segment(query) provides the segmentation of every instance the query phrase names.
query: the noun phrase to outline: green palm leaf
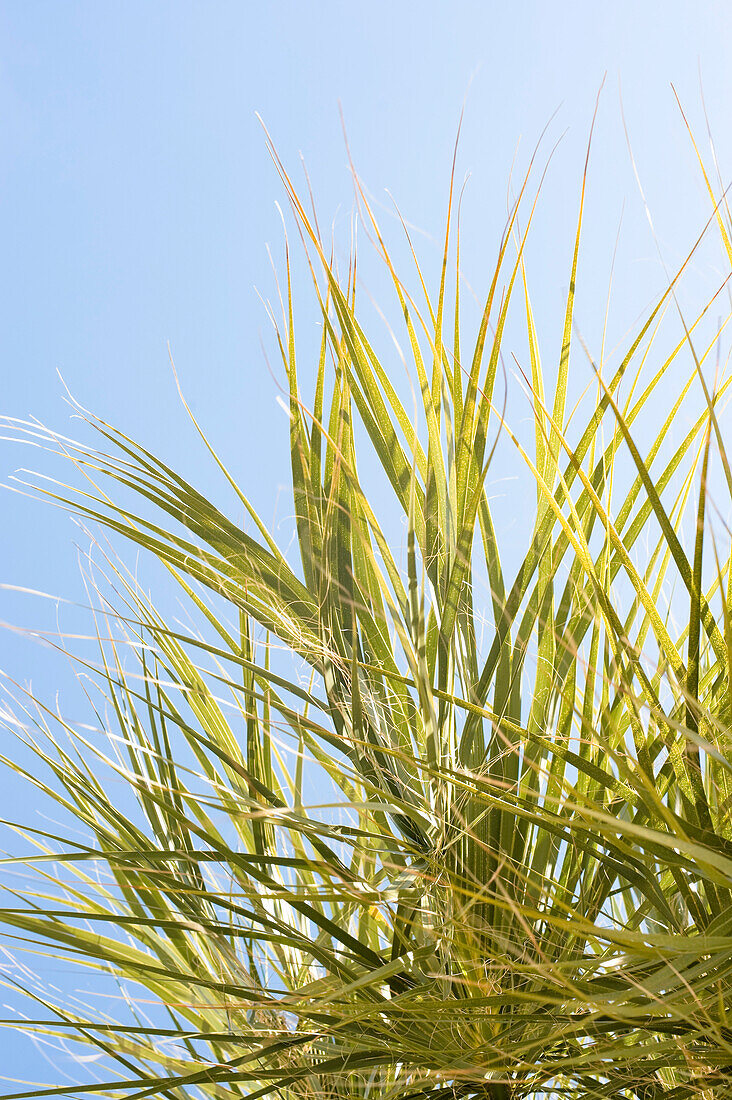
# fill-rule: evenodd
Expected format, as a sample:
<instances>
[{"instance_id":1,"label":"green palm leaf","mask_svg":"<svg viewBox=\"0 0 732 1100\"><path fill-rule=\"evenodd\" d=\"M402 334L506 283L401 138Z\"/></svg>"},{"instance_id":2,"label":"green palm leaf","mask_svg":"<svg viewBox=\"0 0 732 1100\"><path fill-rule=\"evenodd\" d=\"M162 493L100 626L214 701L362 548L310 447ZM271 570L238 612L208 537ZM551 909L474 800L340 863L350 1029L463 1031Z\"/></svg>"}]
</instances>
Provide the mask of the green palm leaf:
<instances>
[{"instance_id":1,"label":"green palm leaf","mask_svg":"<svg viewBox=\"0 0 732 1100\"><path fill-rule=\"evenodd\" d=\"M35 755L37 767L21 766L8 749L2 763L74 825L51 831L6 821L22 850L4 862L31 874L6 893L0 923L10 950L63 957L117 981L124 1020L49 991L27 968L19 988L38 1011L32 1021L6 1023L98 1052L104 1078L75 1086L73 1096L198 1098L321 1097L388 1100L721 1097L732 1087L731 559L719 551L706 501L716 455L728 479L722 420L728 378L709 386L703 375L718 334L706 339L707 301L669 354L658 349L667 304L687 269L688 259L631 336L613 376L597 367L597 393L565 411L575 391L573 313L581 256L585 176L553 397L548 403L525 248L538 193L528 172L502 238L472 350L460 321L458 220L452 178L437 295L417 267L422 309L397 270L363 189L356 196L405 326L419 413L414 420L357 307L355 256L343 278L273 149L308 263L322 330L312 406L301 390L289 252L285 304L277 337L287 389L297 564L282 550L194 421L255 533L245 531L159 458L98 418L84 413L98 449L16 421L10 428L62 453L76 469L72 485L35 479L36 492L142 549L166 567L198 626L188 633L160 612L119 559L101 545L88 584L99 640L98 663L79 661L98 733L71 727L58 713L16 689L8 724ZM509 455L533 485L527 550L518 564L504 555L489 493L492 463ZM525 325L534 453L493 396L510 320ZM699 338L707 342L666 408L662 388ZM71 1095L69 1088L17 1085L7 1097ZM361 470L377 467L394 498L380 499ZM723 246L729 252L729 227L705 173ZM401 555L392 535L395 507L406 528ZM691 516L693 552L684 550Z\"/></svg>"}]
</instances>

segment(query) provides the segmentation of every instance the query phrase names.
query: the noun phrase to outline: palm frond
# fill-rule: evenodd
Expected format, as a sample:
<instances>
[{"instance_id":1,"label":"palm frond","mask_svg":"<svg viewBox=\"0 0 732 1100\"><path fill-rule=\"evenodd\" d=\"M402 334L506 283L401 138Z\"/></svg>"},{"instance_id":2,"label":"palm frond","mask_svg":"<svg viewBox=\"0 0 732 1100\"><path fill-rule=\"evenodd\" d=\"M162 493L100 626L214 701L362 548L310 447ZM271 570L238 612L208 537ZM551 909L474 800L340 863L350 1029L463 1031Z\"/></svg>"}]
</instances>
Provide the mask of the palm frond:
<instances>
[{"instance_id":1,"label":"palm frond","mask_svg":"<svg viewBox=\"0 0 732 1100\"><path fill-rule=\"evenodd\" d=\"M98 733L71 727L57 712L17 691L9 724L35 754L37 766L23 768L8 750L2 762L77 829L55 832L6 821L24 851L4 864L30 872L0 911L3 934L16 951L55 955L116 979L129 1015L125 1022L50 992L27 976L22 987L38 1015L6 1024L97 1051L106 1077L73 1087L19 1087L6 1095L210 1098L283 1096L394 1100L717 1097L732 1088L732 765L730 688L732 560L712 531L707 497L715 460L728 472L722 420L730 378L704 379L719 334L707 334L711 298L669 352L659 347L667 306L687 268L688 258L631 336L614 372L595 366L596 385L567 416L578 349L573 326L586 182L584 177L559 362L546 374L532 307L526 245L538 194L529 170L505 229L472 347L460 318L458 245L453 183L436 295L417 265L422 308L397 270L364 190L356 185L361 217L383 262L405 330L417 400L414 418L357 305L355 255L344 278L272 148L305 253L322 331L312 404L300 388L289 251L283 317L276 334L287 390L297 563L292 564L210 444L205 445L256 529L251 535L157 456L99 418L83 413L99 447L70 441L38 427L13 425L72 462L72 484L34 480L38 494L142 549L166 567L198 626L186 632L158 609L119 559L101 543L88 581L99 637L99 662L82 666ZM528 518L528 546L518 564L502 551L489 480L497 460L513 462L533 489L515 504ZM532 413L532 443L495 395L509 321L526 329L527 360L521 371ZM705 175L714 207L710 220L729 253L726 212ZM371 490L373 468L388 484L391 500ZM394 542L394 515L406 534L401 551Z\"/></svg>"}]
</instances>

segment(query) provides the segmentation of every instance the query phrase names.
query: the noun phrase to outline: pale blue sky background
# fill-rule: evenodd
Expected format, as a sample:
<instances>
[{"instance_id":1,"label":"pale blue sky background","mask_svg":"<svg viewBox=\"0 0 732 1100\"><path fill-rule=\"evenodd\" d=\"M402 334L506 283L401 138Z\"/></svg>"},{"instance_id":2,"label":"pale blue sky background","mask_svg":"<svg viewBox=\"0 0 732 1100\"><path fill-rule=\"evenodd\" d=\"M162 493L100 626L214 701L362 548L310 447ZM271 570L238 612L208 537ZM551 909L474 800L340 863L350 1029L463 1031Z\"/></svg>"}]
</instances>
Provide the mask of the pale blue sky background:
<instances>
[{"instance_id":1,"label":"pale blue sky background","mask_svg":"<svg viewBox=\"0 0 732 1100\"><path fill-rule=\"evenodd\" d=\"M281 262L282 229L274 201L283 198L254 111L261 113L285 162L295 171L303 151L324 220L346 224L352 194L337 107L341 101L356 165L378 203L388 188L420 235L428 265L435 261L458 113L468 91L458 175L472 172L465 213L464 262L469 281L482 292L504 218L508 176L518 140L520 165L556 108L552 139L566 131L548 179L531 255L537 316L551 348L557 340L583 152L597 88L607 70L593 159L584 272L590 291L581 301L580 320L596 336L617 225L625 199L617 310L618 336L663 279L633 179L620 117L619 81L636 158L668 261L679 259L708 214L670 83L674 84L702 136L699 68L725 181L732 179L732 11L727 3L696 0L517 2L296 2L4 0L0 10L0 413L36 417L72 434L57 369L77 398L192 475L200 487L213 491L214 477L191 451L192 435L180 408L167 361L166 341L170 341L185 395L264 515L277 514L279 488L287 483L286 426L260 342L272 350L265 310L256 292L274 294L266 243ZM80 597L73 525L62 515L4 492L0 581ZM66 666L16 633L1 633L0 668L79 707ZM71 1063L44 1066L24 1039L4 1036L0 1064L9 1076L63 1082ZM18 624L53 626L54 609L0 591L0 619ZM41 458L0 443L0 480ZM714 253L697 278L710 290L722 266ZM29 807L14 789L5 798L11 815Z\"/></svg>"}]
</instances>

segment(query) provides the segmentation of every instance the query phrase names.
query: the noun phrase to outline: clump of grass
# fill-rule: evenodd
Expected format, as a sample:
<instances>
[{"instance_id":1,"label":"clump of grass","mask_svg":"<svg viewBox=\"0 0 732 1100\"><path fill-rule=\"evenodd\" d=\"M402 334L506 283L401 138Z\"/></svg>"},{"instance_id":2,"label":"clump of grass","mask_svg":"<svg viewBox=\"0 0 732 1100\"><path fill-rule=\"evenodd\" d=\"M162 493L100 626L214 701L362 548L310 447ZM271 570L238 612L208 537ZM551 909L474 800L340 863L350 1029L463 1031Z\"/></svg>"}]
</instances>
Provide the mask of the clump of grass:
<instances>
[{"instance_id":1,"label":"clump of grass","mask_svg":"<svg viewBox=\"0 0 732 1100\"><path fill-rule=\"evenodd\" d=\"M659 353L658 329L685 272L685 263L633 332L613 373L597 369L593 400L568 413L584 179L558 365L544 374L523 251L536 198L529 172L507 222L477 332L469 340L460 321L459 238L452 187L439 283L433 295L416 267L421 306L397 272L368 200L357 187L361 218L387 270L404 327L418 413L414 416L362 323L354 260L343 274L272 149L305 251L323 328L313 397L303 396L298 379L289 257L278 343L287 383L297 564L292 565L211 449L249 517L244 531L159 458L89 413L101 443L97 450L30 427L65 454L83 476L80 491L39 486L51 498L145 551L168 569L204 630L188 632L160 612L115 556L103 562L116 599L98 597L99 699L89 696L106 743L73 728L41 704L16 711L38 767L5 761L77 827L64 832L16 829L37 854L21 857L37 874L0 913L5 937L115 976L128 999L126 1022L57 996L26 979L38 1013L22 1029L76 1041L99 1053L107 1076L74 1088L17 1088L11 1096L207 1097L484 1098L721 1098L732 1088L732 757L731 752L732 574L729 544L712 541L706 490L712 453L722 474L720 494L732 488L720 417L730 379L709 381L718 333L704 342L706 302L669 352ZM486 480L498 445L531 477L531 529L522 561L503 554ZM533 448L513 429L499 396L508 312L523 325L528 349L524 377L533 413ZM711 222L732 262L727 212L709 183ZM367 492L356 458L365 455L390 487L390 499ZM387 528L395 506L407 532L401 560ZM660 423L649 433L649 410L661 407Z\"/></svg>"}]
</instances>

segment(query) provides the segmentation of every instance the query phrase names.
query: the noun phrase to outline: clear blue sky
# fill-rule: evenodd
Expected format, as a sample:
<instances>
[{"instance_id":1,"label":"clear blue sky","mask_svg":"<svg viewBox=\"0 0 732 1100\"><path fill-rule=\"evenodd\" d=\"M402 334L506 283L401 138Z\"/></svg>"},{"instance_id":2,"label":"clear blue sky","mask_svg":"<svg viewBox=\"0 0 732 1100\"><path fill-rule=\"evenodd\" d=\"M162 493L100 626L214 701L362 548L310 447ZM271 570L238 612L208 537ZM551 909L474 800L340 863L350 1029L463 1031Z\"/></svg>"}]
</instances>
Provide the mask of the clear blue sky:
<instances>
[{"instance_id":1,"label":"clear blue sky","mask_svg":"<svg viewBox=\"0 0 732 1100\"><path fill-rule=\"evenodd\" d=\"M282 227L274 202L283 198L254 111L261 113L285 162L295 171L302 150L325 222L350 210L351 190L338 112L341 102L356 165L378 203L393 193L432 261L444 214L448 173L459 111L468 93L459 171L472 173L466 206L465 270L480 291L503 223L509 172L518 140L525 155L556 109L552 138L567 130L553 163L532 252L537 317L556 327L568 260L568 234L576 214L579 176L595 95L607 70L592 167L585 273L603 303L612 246L625 199L619 325L630 322L662 278L632 175L620 117L620 87L640 172L669 261L677 260L707 217L704 200L670 84L674 84L702 135L699 70L724 174L732 179L732 12L724 0L613 0L517 0L513 3L286 0L169 0L4 0L0 5L0 358L3 382L0 412L19 417L35 416L73 435L57 370L78 399L185 470L206 490L214 480L191 453L192 435L177 400L165 349L170 341L185 394L226 459L266 516L275 516L279 490L287 481L285 423L260 342L271 345L265 312L255 287L268 297L274 290L266 243L281 260ZM4 492L0 581L79 598L81 594L72 524L64 515ZM0 633L0 667L41 691L75 700L69 670L54 655L14 633ZM26 1039L3 1038L2 1070L11 1076L63 1081L72 1065L42 1066ZM53 627L55 609L0 591L0 620ZM43 458L0 443L0 479ZM583 307L590 333L598 315L589 295ZM29 809L16 791L8 792L11 813ZM711 289L714 271L698 275Z\"/></svg>"}]
</instances>

